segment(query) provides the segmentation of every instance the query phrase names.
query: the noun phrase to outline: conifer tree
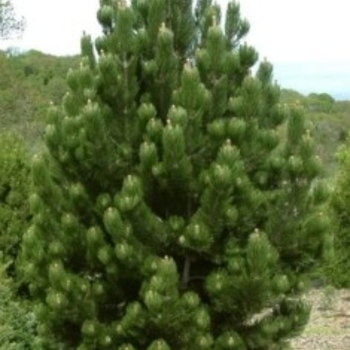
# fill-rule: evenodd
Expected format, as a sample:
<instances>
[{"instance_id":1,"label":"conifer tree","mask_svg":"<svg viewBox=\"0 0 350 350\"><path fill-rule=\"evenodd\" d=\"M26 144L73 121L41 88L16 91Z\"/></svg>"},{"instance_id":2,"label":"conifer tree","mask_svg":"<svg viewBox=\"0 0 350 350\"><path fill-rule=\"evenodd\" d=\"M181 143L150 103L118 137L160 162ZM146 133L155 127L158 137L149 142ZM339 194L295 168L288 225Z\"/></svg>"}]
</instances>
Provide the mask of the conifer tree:
<instances>
[{"instance_id":1,"label":"conifer tree","mask_svg":"<svg viewBox=\"0 0 350 350\"><path fill-rule=\"evenodd\" d=\"M259 58L257 52L242 40L249 30L248 22L240 18L240 6L234 0L228 4L225 23L221 26L221 8L210 0L200 0L194 4L189 0L133 0L130 5L123 1L102 0L98 15L104 35L96 40L95 47L86 33L82 39L82 59L80 68L67 74L69 89L61 107L50 107L46 136L46 150L33 160L33 192L30 199L33 221L23 240L24 269L33 296L39 303L37 310L41 334L52 341L64 342L68 349L168 350L217 349L284 349L289 338L301 331L308 318L308 308L298 297L305 284L305 276L322 257L328 221L319 209L327 194L321 182L310 186L321 170L319 159L314 155L312 139L299 109L288 110L279 103L279 87L272 79L272 65L264 59L254 76L250 70ZM286 136L282 138L281 125L286 125Z\"/></svg>"}]
</instances>

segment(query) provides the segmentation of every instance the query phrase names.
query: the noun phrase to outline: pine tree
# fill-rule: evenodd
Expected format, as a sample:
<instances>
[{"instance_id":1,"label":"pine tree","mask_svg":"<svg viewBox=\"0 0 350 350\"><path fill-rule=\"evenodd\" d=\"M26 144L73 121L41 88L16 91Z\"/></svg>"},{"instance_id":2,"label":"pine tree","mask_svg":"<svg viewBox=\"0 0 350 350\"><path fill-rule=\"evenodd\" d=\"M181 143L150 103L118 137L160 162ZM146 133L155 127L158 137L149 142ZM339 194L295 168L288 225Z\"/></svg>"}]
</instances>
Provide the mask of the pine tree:
<instances>
[{"instance_id":1,"label":"pine tree","mask_svg":"<svg viewBox=\"0 0 350 350\"><path fill-rule=\"evenodd\" d=\"M287 339L299 333L308 319L309 308L301 302L299 295L305 286L306 276L322 256L329 221L319 210L328 193L321 181L311 186L321 169L320 160L314 155L312 139L299 109L289 110L279 103L280 87L273 81L271 64L264 59L254 77L251 70L258 59L257 51L242 40L249 30L248 22L240 18L240 6L232 0L227 7L225 24L221 27L221 8L209 0L201 0L192 6L191 0L133 0L129 6L125 1L102 0L98 15L104 34L94 45L85 33L82 39L82 59L80 68L67 74L69 89L61 107L50 107L46 136L46 150L33 159L33 192L30 199L33 221L23 240L24 267L32 295L39 303L37 310L41 334L52 341L63 341L69 349L165 350L214 349L284 349Z\"/></svg>"}]
</instances>

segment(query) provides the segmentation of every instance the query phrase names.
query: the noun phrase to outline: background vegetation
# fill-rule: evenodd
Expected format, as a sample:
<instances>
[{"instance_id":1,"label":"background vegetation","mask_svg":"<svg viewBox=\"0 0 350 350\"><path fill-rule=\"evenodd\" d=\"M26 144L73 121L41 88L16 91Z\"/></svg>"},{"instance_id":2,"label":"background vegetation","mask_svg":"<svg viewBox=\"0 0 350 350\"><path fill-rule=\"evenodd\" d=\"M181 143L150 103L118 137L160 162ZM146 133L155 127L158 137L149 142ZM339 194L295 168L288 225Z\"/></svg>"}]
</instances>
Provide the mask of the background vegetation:
<instances>
[{"instance_id":1,"label":"background vegetation","mask_svg":"<svg viewBox=\"0 0 350 350\"><path fill-rule=\"evenodd\" d=\"M0 252L2 252L3 262L8 265L8 271L11 271L10 275L14 277L14 265L17 259L19 247L23 234L27 228L30 217L29 212L29 205L28 201L30 182L29 160L28 153L24 146L22 141L14 134L8 132L0 134L0 212Z\"/></svg>"},{"instance_id":2,"label":"background vegetation","mask_svg":"<svg viewBox=\"0 0 350 350\"><path fill-rule=\"evenodd\" d=\"M318 94L312 93L306 96L292 90L283 89L282 92L281 102L290 105L296 104L302 108L306 119L308 119L313 127L312 130L316 139L317 147L317 152L324 162L326 174L330 179L334 175L336 168L336 161L335 154L338 147L346 140L347 134L350 129L350 101L335 101L329 94L325 93Z\"/></svg>"},{"instance_id":3,"label":"background vegetation","mask_svg":"<svg viewBox=\"0 0 350 350\"><path fill-rule=\"evenodd\" d=\"M0 50L0 69L1 73L0 86L0 124L1 130L6 130L11 131L22 137L30 151L34 152L39 146L44 127L45 113L50 102L59 103L67 89L65 80L68 69L76 67L79 61L79 56L65 57L57 57L49 55L33 50L27 52L23 54L19 54L14 50L10 50L6 52Z\"/></svg>"}]
</instances>

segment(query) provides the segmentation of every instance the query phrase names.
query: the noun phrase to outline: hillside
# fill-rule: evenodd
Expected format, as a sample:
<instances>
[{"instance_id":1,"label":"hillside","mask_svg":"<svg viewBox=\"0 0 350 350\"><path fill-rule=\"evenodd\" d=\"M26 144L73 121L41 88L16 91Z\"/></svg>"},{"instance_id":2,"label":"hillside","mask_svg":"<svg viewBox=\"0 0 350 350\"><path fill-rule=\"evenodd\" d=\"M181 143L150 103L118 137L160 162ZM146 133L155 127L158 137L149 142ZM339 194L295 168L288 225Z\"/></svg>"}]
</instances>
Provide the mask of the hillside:
<instances>
[{"instance_id":1,"label":"hillside","mask_svg":"<svg viewBox=\"0 0 350 350\"><path fill-rule=\"evenodd\" d=\"M12 55L6 52L0 51L0 69L1 73L0 86L0 102L1 128L13 131L22 135L27 142L32 147L38 143L43 130L43 123L47 107L50 102L59 103L67 89L65 80L68 69L76 67L79 62L79 56L65 57L56 57L33 50L19 55Z\"/></svg>"},{"instance_id":2,"label":"hillside","mask_svg":"<svg viewBox=\"0 0 350 350\"><path fill-rule=\"evenodd\" d=\"M304 110L306 118L310 121L317 144L318 154L323 160L326 166L326 172L328 176L334 173L336 165L335 154L338 146L344 142L350 129L350 101L336 101L327 93L318 94L314 93L305 96L295 91L291 90L283 89L281 96L281 102L290 105L296 104Z\"/></svg>"}]
</instances>

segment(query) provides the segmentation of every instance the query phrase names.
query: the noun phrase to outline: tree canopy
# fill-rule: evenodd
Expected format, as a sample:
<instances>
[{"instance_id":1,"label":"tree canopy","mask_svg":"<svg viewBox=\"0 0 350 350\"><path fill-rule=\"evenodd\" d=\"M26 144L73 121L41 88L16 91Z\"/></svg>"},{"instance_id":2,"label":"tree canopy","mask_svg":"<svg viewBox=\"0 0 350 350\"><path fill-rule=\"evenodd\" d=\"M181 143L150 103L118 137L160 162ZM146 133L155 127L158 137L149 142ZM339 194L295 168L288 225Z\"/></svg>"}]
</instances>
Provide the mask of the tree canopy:
<instances>
[{"instance_id":1,"label":"tree canopy","mask_svg":"<svg viewBox=\"0 0 350 350\"><path fill-rule=\"evenodd\" d=\"M23 32L25 27L25 20L23 17L19 17L16 13L15 9L11 1L7 0L0 0L0 40L3 39L7 40L8 39L20 36Z\"/></svg>"}]
</instances>

